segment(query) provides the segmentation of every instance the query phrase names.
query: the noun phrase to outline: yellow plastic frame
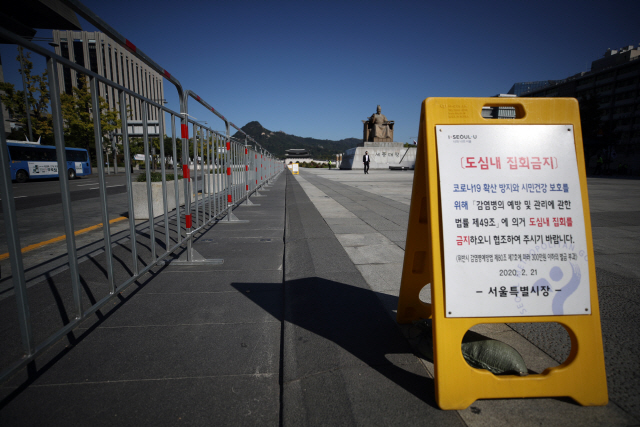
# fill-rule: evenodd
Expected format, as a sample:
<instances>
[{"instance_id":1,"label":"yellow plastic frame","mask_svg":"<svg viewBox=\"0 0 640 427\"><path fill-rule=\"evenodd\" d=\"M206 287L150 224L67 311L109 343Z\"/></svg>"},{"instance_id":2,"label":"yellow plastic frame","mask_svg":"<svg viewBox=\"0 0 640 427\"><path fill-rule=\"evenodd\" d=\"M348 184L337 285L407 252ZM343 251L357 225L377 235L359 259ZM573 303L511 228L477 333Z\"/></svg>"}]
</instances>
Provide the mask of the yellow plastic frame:
<instances>
[{"instance_id":1,"label":"yellow plastic frame","mask_svg":"<svg viewBox=\"0 0 640 427\"><path fill-rule=\"evenodd\" d=\"M397 316L398 323L410 323L419 319L432 318L433 328L434 378L436 400L441 409L465 409L477 399L541 397L569 397L584 406L607 405L608 397L593 250L590 214L578 103L574 98L427 98L422 104L417 155ZM445 318L445 284L436 135L436 125L448 125L452 124L491 125L573 125L575 146L581 190L590 278L591 315L474 318ZM512 375L496 376L485 370L472 368L463 358L460 347L464 334L474 325L486 323L520 323L557 322L567 330L571 340L571 353L562 365L546 369L543 373L521 377ZM516 109L516 119L486 119L481 116L482 106L510 106ZM418 297L421 289L430 282L432 305L421 302Z\"/></svg>"}]
</instances>

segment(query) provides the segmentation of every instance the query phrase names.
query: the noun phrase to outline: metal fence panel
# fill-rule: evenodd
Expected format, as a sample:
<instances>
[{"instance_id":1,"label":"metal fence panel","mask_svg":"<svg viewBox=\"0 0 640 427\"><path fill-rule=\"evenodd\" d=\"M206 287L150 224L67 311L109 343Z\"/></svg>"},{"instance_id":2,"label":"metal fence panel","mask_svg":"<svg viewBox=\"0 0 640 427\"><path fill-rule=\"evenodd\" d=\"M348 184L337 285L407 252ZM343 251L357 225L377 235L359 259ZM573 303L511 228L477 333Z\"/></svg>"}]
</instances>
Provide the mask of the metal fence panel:
<instances>
[{"instance_id":1,"label":"metal fence panel","mask_svg":"<svg viewBox=\"0 0 640 427\"><path fill-rule=\"evenodd\" d=\"M180 111L176 112L22 38L0 26L0 36L47 59L54 137L60 175L59 179L72 301L71 316L63 325L52 331L38 331L44 338L36 340L32 325L15 204L13 197L7 141L4 130L0 128L0 171L2 178L0 190L17 307L18 325L20 332L22 357L6 366L0 366L0 381L5 379L78 326L80 322L96 312L158 263L167 259L175 252L181 251L186 239L188 261L193 261L193 238L209 225L225 217L232 222L232 211L264 185L266 179L277 174L277 168L271 167L268 172L260 163L260 180L258 180L257 158L266 154L265 150L248 136L241 142L231 138L230 127L242 131L191 91L184 91L179 81L77 1L64 0L79 14L127 48L174 85L180 99ZM100 211L103 228L102 239L107 287L103 294L91 295L83 287L79 271L79 255L74 232L74 214L65 156L64 121L61 104L57 65L71 69L77 74L88 78L91 97L96 155ZM99 93L108 89L119 102L120 137L125 164L126 203L128 210L127 250L130 254L130 263L117 256L118 264L124 265L116 275L114 245L125 246L113 240L109 217L110 200L108 196L104 164ZM143 131L142 141L145 159L145 177L147 220L136 218L134 186L132 171L132 148L128 125L128 106L134 104L142 110ZM193 98L225 123L225 135L189 119L187 106ZM159 133L161 193L154 197L152 178L157 159L151 157L151 143L148 127L150 116L158 117ZM174 177L172 189L167 186L167 154L165 150L165 134L171 141L171 159ZM182 159L184 209L181 204L177 146L180 138L182 142ZM177 132L176 120L180 120L180 136ZM175 207L168 206L171 196L175 202ZM191 126L193 139L188 138Z\"/></svg>"}]
</instances>

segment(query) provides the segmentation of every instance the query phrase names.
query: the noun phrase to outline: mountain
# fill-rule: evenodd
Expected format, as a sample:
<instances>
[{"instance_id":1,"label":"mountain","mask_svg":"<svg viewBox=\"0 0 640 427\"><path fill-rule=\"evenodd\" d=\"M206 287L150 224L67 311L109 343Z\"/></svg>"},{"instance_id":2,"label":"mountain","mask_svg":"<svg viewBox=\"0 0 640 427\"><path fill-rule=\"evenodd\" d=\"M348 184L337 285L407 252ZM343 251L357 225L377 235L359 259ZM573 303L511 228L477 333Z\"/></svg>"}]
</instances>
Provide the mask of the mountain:
<instances>
[{"instance_id":1,"label":"mountain","mask_svg":"<svg viewBox=\"0 0 640 427\"><path fill-rule=\"evenodd\" d=\"M312 158L317 160L330 159L335 160L335 155L343 152L347 149L355 147L363 141L357 138L348 138L337 141L309 138L286 134L282 131L278 131L274 132L264 128L258 121L252 121L242 127L242 130L248 134L262 146L277 157L284 158L286 149L305 149L309 151ZM240 132L237 132L232 136L242 141L244 135Z\"/></svg>"}]
</instances>

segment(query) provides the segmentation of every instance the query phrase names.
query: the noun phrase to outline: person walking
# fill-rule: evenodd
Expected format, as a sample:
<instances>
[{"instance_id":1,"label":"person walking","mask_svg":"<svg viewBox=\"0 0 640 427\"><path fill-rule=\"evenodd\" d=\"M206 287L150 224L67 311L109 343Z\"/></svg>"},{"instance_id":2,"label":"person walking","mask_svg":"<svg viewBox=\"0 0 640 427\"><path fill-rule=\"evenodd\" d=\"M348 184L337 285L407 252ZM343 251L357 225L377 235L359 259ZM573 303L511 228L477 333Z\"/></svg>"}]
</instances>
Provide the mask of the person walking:
<instances>
[{"instance_id":1,"label":"person walking","mask_svg":"<svg viewBox=\"0 0 640 427\"><path fill-rule=\"evenodd\" d=\"M594 175L599 175L601 172L602 174L602 167L604 163L604 161L602 155L598 155L598 157L596 161L596 166L594 171Z\"/></svg>"},{"instance_id":2,"label":"person walking","mask_svg":"<svg viewBox=\"0 0 640 427\"><path fill-rule=\"evenodd\" d=\"M365 155L363 156L364 172L366 174L368 174L370 161L370 156L369 156L367 151L365 151Z\"/></svg>"}]
</instances>

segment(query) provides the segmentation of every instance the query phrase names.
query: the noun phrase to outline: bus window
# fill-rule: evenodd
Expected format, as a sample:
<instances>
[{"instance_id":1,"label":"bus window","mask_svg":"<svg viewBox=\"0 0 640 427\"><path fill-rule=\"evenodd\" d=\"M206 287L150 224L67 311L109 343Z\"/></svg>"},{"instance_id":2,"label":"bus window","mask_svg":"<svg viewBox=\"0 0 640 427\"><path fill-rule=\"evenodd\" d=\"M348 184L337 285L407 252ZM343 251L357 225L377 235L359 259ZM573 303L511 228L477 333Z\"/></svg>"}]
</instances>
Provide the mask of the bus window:
<instances>
[{"instance_id":1,"label":"bus window","mask_svg":"<svg viewBox=\"0 0 640 427\"><path fill-rule=\"evenodd\" d=\"M57 159L56 153L55 149L48 148L44 149L31 148L34 152L34 159L32 160L39 161L56 161Z\"/></svg>"},{"instance_id":2,"label":"bus window","mask_svg":"<svg viewBox=\"0 0 640 427\"><path fill-rule=\"evenodd\" d=\"M30 147L9 146L9 150L12 161L30 161L34 160L34 150Z\"/></svg>"},{"instance_id":3,"label":"bus window","mask_svg":"<svg viewBox=\"0 0 640 427\"><path fill-rule=\"evenodd\" d=\"M12 162L13 161L56 161L57 158L55 149L51 149L47 148L43 149L39 147L37 148L25 146L12 146L14 145L8 147Z\"/></svg>"},{"instance_id":4,"label":"bus window","mask_svg":"<svg viewBox=\"0 0 640 427\"><path fill-rule=\"evenodd\" d=\"M67 149L66 152L66 159L67 161L78 162L87 162L87 155L86 151L72 150Z\"/></svg>"}]
</instances>

